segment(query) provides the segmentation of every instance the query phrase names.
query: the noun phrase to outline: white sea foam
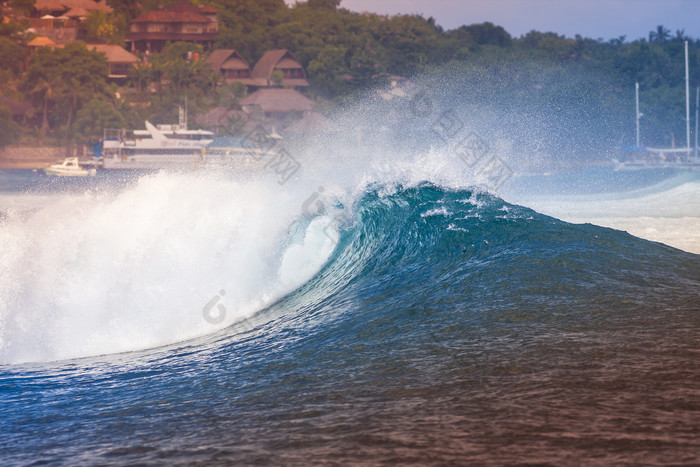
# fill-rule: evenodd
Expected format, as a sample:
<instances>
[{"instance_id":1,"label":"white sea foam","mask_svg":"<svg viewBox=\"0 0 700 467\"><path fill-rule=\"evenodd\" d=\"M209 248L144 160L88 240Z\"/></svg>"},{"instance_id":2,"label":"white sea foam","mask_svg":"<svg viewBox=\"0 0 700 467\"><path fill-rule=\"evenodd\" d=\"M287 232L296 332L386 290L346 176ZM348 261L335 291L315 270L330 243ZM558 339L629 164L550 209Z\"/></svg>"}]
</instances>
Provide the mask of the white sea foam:
<instances>
[{"instance_id":1,"label":"white sea foam","mask_svg":"<svg viewBox=\"0 0 700 467\"><path fill-rule=\"evenodd\" d=\"M321 219L311 223L306 234L290 239L289 228L299 217L305 190L270 189L276 181L234 182L221 177L162 173L141 178L133 187L117 193L60 194L51 199L42 196L40 205L19 201L27 215L10 217L0 224L0 363L55 360L151 348L207 334L254 313L308 280L326 261L334 246L324 234ZM206 319L204 307L208 305L222 305L225 312L222 321Z\"/></svg>"},{"instance_id":2,"label":"white sea foam","mask_svg":"<svg viewBox=\"0 0 700 467\"><path fill-rule=\"evenodd\" d=\"M453 213L451 212L443 206L440 206L442 207L430 209L425 212L421 213L421 217L425 218L426 217L439 216L448 217L453 215Z\"/></svg>"}]
</instances>

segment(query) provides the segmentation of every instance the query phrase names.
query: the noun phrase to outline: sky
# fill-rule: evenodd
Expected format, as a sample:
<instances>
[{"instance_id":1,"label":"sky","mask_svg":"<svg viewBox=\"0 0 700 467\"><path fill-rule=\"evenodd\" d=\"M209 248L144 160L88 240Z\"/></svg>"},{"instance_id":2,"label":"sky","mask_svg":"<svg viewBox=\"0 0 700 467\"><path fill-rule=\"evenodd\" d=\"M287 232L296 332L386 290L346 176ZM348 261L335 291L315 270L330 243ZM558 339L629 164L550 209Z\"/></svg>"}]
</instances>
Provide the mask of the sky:
<instances>
[{"instance_id":1,"label":"sky","mask_svg":"<svg viewBox=\"0 0 700 467\"><path fill-rule=\"evenodd\" d=\"M625 35L627 41L648 37L649 32L662 24L674 34L683 28L686 34L693 38L700 38L700 0L341 0L341 7L354 11L368 11L382 14L417 13L425 17L434 17L437 23L445 29L453 29L465 24L482 23L488 21L503 27L514 37L518 37L534 29L543 32L552 32L572 38L577 34L590 38L607 40Z\"/></svg>"}]
</instances>

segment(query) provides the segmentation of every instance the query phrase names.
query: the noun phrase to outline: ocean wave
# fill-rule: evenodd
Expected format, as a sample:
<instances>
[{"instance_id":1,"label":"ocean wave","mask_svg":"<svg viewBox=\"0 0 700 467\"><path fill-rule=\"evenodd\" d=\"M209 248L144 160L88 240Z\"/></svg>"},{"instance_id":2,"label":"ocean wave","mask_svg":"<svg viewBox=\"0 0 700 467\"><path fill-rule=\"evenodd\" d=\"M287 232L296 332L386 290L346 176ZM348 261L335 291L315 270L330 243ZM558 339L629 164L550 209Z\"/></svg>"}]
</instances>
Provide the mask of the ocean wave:
<instances>
[{"instance_id":1,"label":"ocean wave","mask_svg":"<svg viewBox=\"0 0 700 467\"><path fill-rule=\"evenodd\" d=\"M87 192L81 195L62 195L26 218L0 224L0 238L5 246L0 265L3 281L0 286L0 362L47 361L139 350L171 344L220 331L288 297L291 309L308 309L311 299L319 307L334 294L367 296L387 294L413 301L459 288L460 296L482 297L472 303L476 308L488 306L490 300L516 300L532 294L587 293L613 280L629 294L638 294L637 270L672 262L675 269L686 260L680 253L617 231L588 225L575 226L508 202L486 192L442 187L430 183L370 185L352 200L290 197L283 199L260 184L199 175L156 174L141 178L133 187L118 193ZM659 275L658 282L674 285L666 275ZM511 283L519 284L519 296L513 296Z\"/></svg>"}]
</instances>

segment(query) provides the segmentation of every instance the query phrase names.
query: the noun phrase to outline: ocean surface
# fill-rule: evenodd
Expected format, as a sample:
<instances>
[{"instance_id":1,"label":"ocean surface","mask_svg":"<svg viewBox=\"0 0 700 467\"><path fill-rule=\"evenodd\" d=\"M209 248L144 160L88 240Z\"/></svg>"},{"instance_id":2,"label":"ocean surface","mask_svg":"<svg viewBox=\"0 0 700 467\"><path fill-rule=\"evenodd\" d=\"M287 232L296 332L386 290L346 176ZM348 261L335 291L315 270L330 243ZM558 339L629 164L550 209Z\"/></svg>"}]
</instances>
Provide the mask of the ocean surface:
<instances>
[{"instance_id":1,"label":"ocean surface","mask_svg":"<svg viewBox=\"0 0 700 467\"><path fill-rule=\"evenodd\" d=\"M348 171L334 180L316 174L281 186L273 177L242 177L224 173L99 174L93 178L70 180L42 177L31 171L0 172L0 465L493 465L516 464L571 465L700 465L700 173L649 171L619 173L600 168L575 173L515 176L496 191L429 175L348 179Z\"/></svg>"}]
</instances>

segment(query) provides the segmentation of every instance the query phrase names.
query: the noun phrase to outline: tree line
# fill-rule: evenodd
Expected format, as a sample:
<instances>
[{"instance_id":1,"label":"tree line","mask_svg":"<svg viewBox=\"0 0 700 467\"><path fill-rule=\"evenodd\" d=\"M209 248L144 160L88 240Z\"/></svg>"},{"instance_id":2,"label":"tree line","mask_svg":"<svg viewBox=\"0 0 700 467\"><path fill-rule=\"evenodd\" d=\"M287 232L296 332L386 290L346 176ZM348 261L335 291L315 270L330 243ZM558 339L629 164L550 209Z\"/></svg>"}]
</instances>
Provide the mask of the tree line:
<instances>
[{"instance_id":1,"label":"tree line","mask_svg":"<svg viewBox=\"0 0 700 467\"><path fill-rule=\"evenodd\" d=\"M608 40L563 36L555 33L533 31L515 38L502 27L486 22L444 31L434 19L416 15L386 16L345 10L338 0L308 0L288 7L283 0L199 0L192 3L212 5L218 10L219 32L215 48L233 48L253 64L269 49L289 49L306 69L311 87L305 92L312 98L333 105L385 83L391 76L413 77L427 74L471 90L462 96L466 101L494 107L506 115L510 112L541 114L548 127L561 136L561 147L575 152L589 145L617 145L634 143L634 82L640 82L643 144L663 146L685 143L685 109L683 42L689 40L691 72L700 66L700 42L680 31L672 32L660 25L646 37L629 41L624 36ZM106 57L79 44L68 44L64 49L40 50L30 56L26 44L31 37L23 33L23 24L0 22L0 95L31 102L33 109L22 126L13 126L7 108L0 103L0 144L35 140L57 144L99 139L102 127L122 126L141 127L144 119L173 122L186 96L192 116L220 105L233 107L246 91L241 84L226 85L203 61L208 51L195 44L174 43L131 69L126 86L108 85ZM107 0L114 13L92 13L88 19L88 40L122 45L130 21L143 12L174 2L166 0ZM33 0L13 0L15 8L30 10ZM459 69L457 76L439 72Z\"/></svg>"}]
</instances>

